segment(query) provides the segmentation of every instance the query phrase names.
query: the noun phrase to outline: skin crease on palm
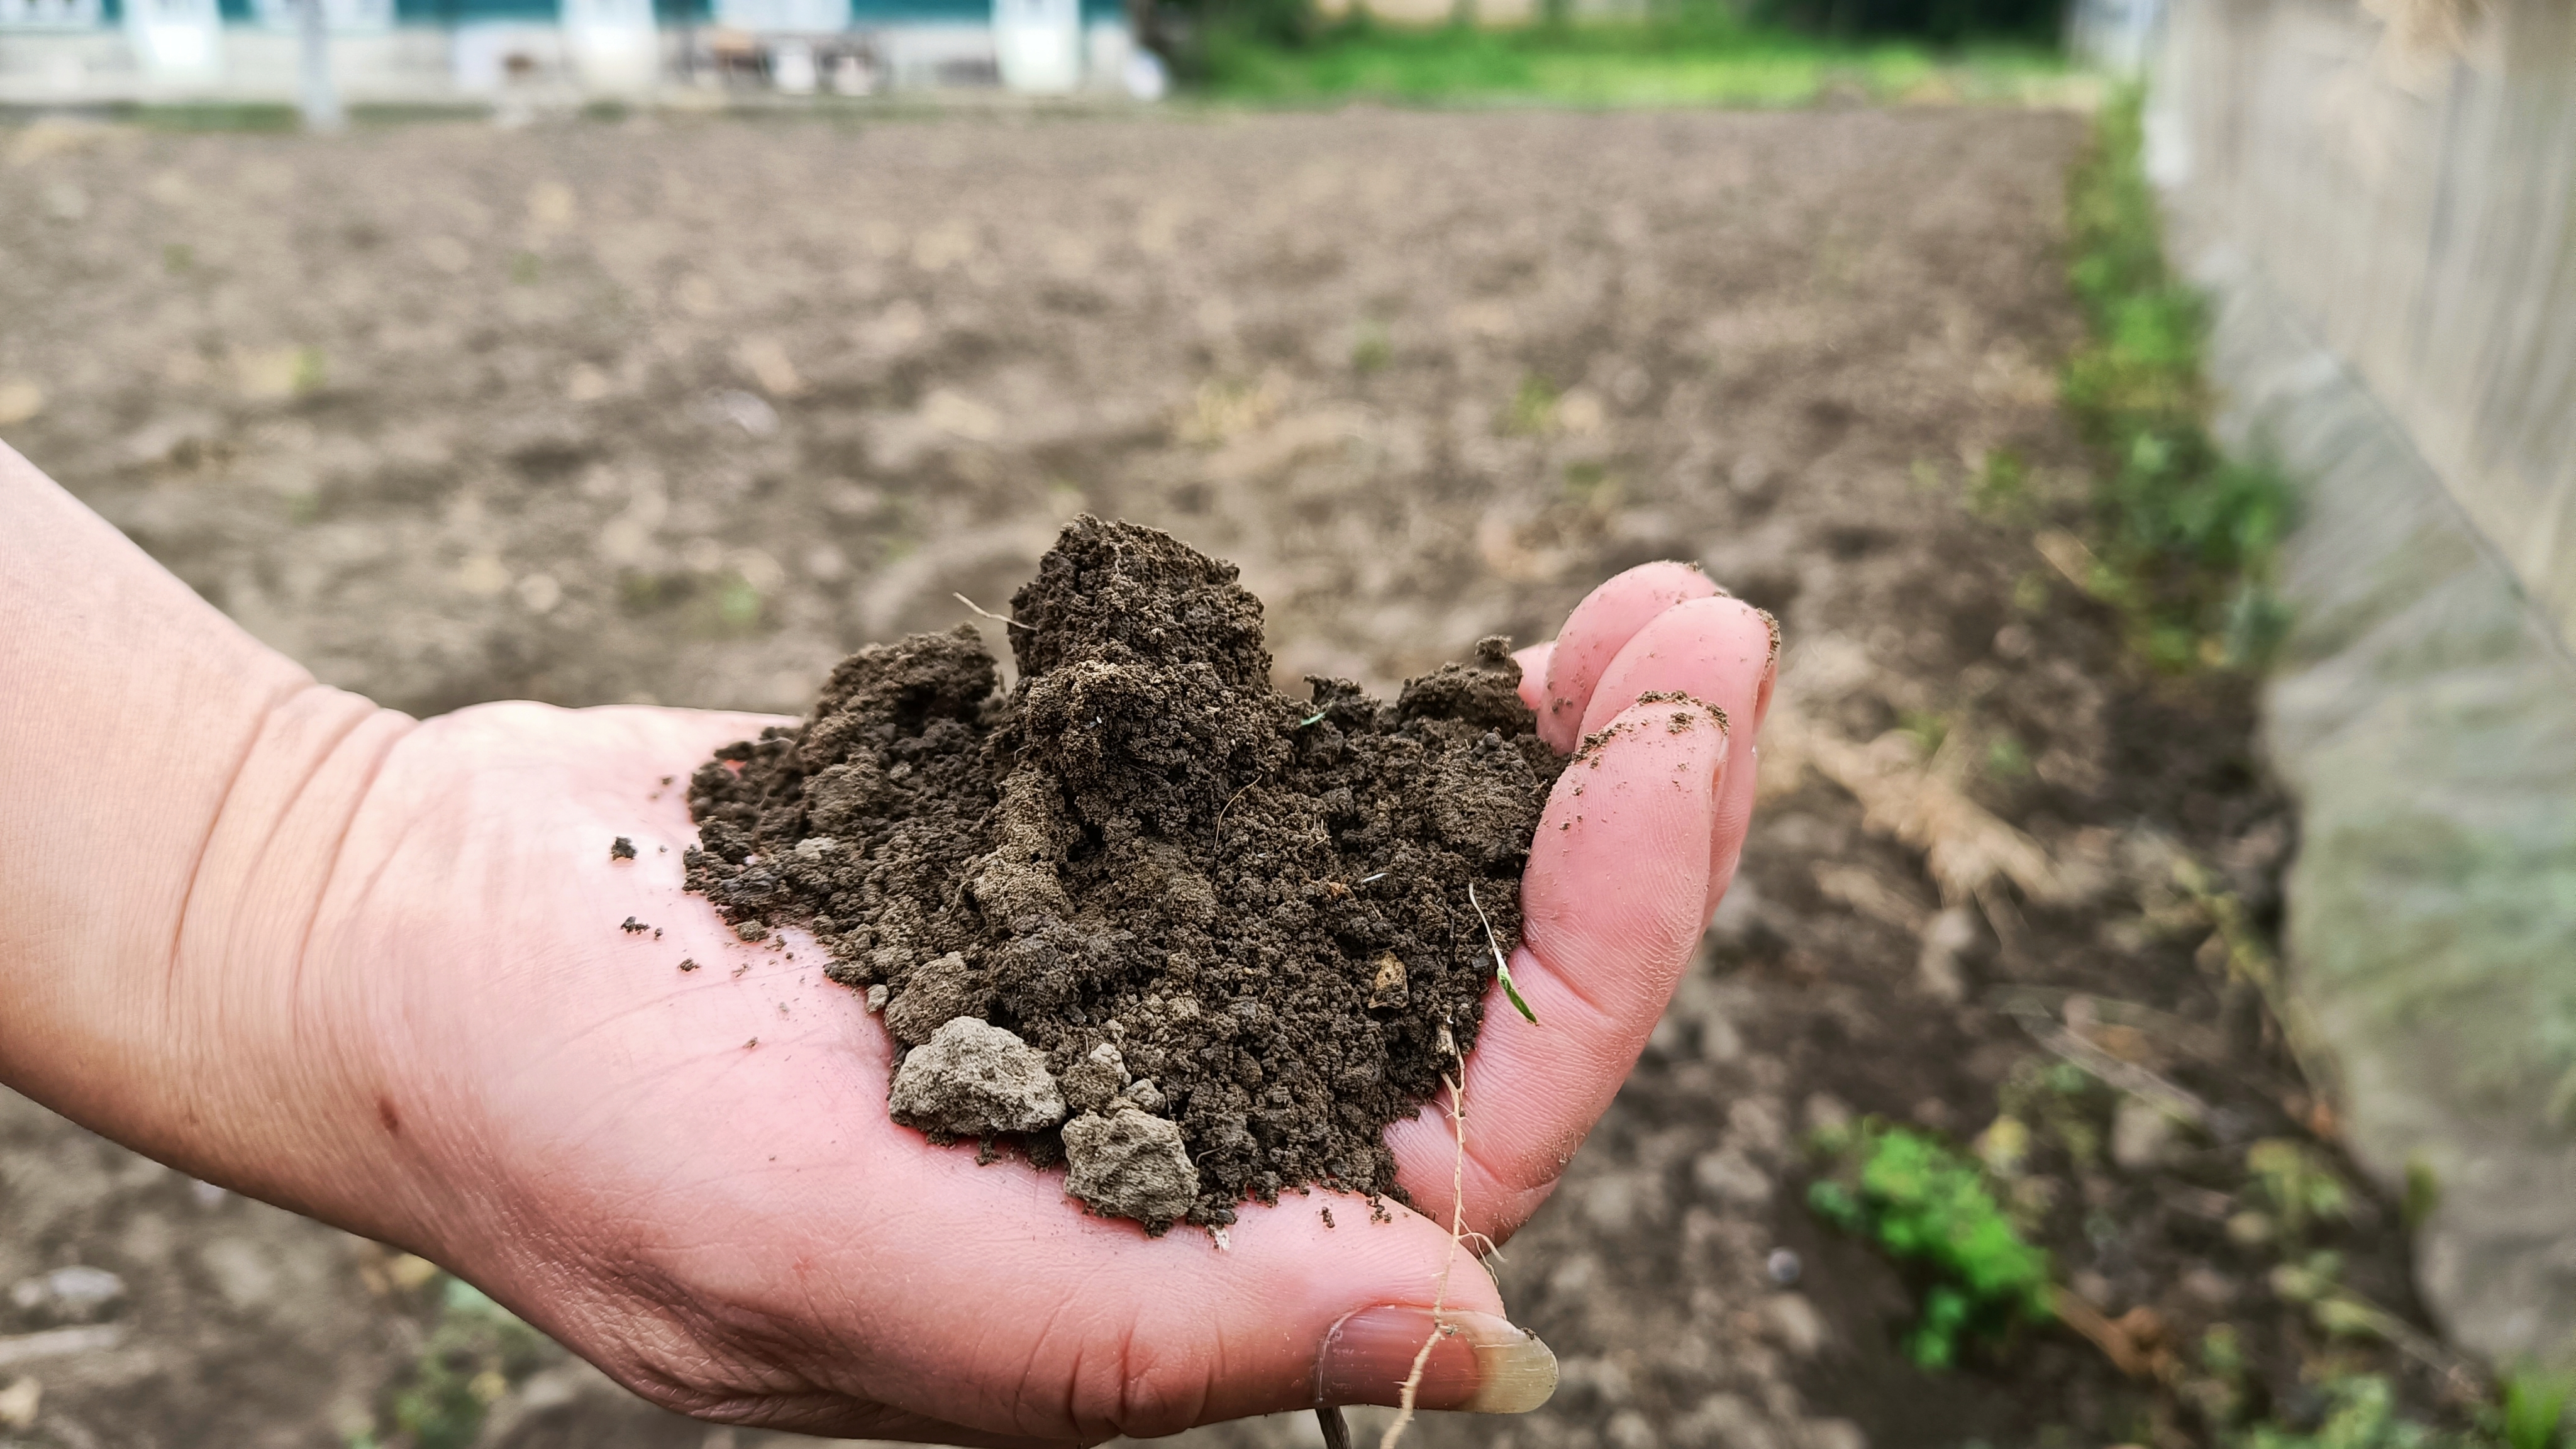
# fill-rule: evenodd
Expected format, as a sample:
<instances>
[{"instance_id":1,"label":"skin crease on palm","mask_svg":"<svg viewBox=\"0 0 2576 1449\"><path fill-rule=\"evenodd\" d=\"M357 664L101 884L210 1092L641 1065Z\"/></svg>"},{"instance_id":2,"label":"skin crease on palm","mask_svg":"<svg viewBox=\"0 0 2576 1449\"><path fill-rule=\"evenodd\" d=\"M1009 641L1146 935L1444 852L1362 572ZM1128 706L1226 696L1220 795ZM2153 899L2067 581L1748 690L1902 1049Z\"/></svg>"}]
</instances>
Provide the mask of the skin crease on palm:
<instances>
[{"instance_id":1,"label":"skin crease on palm","mask_svg":"<svg viewBox=\"0 0 2576 1449\"><path fill-rule=\"evenodd\" d=\"M1524 879L1525 939L1511 959L1536 1027L1493 1000L1466 1075L1470 1114L1465 1161L1439 1107L1390 1130L1405 1187L1432 1217L1319 1193L1246 1206L1225 1247L1186 1227L1161 1238L1079 1212L1056 1175L929 1144L885 1116L891 1042L797 932L752 947L680 886L689 769L771 719L685 710L492 704L418 722L321 685L232 626L8 449L0 447L0 983L0 1081L184 1170L433 1257L655 1401L707 1418L816 1432L977 1444L1084 1442L1326 1402L1393 1402L1439 1299L1461 1330L1433 1353L1423 1407L1529 1407L1554 1370L1447 1230L1453 1168L1462 1170L1466 1227L1500 1243L1536 1210L1629 1071L1734 869L1752 805L1753 751L1778 643L1770 621L1680 564L1632 568L1582 601L1555 643L1523 651L1524 694L1557 749L1596 737L1551 796Z\"/></svg>"}]
</instances>

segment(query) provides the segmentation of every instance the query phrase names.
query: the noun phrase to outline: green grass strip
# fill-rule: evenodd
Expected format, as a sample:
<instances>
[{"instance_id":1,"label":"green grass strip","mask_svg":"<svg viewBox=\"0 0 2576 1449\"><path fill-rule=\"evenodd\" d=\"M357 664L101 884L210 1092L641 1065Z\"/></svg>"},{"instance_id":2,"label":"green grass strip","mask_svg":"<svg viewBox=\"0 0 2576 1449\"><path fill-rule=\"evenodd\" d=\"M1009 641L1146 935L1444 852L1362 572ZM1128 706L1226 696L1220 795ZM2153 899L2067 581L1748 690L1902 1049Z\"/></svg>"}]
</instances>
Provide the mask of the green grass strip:
<instances>
[{"instance_id":1,"label":"green grass strip","mask_svg":"<svg viewBox=\"0 0 2576 1449\"><path fill-rule=\"evenodd\" d=\"M1324 28L1300 44L1285 44L1219 25L1208 39L1203 93L1213 99L1262 104L1312 104L1362 99L1421 105L1551 105L1601 109L1656 106L1794 107L1834 94L1881 101L1911 98L2019 100L2037 86L2062 82L2068 73L2062 58L2034 46L1984 45L1949 53L1914 42L1838 42L1765 27L1715 22L1581 22L1496 30L1471 26L1399 27L1361 17Z\"/></svg>"},{"instance_id":2,"label":"green grass strip","mask_svg":"<svg viewBox=\"0 0 2576 1449\"><path fill-rule=\"evenodd\" d=\"M2091 146L2070 177L2068 208L2072 284L2090 323L2091 340L2069 361L2061 397L2083 436L2100 457L2092 592L2121 610L2136 646L2159 668L2248 667L2263 661L2286 628L2287 614L2270 589L2275 552L2292 518L2292 492L2277 470L2225 456L2206 429L2211 401L2201 368L2209 321L2202 296L2173 274L2163 253L2159 212L2145 169L2142 95L2132 88L2103 108Z\"/></svg>"}]
</instances>

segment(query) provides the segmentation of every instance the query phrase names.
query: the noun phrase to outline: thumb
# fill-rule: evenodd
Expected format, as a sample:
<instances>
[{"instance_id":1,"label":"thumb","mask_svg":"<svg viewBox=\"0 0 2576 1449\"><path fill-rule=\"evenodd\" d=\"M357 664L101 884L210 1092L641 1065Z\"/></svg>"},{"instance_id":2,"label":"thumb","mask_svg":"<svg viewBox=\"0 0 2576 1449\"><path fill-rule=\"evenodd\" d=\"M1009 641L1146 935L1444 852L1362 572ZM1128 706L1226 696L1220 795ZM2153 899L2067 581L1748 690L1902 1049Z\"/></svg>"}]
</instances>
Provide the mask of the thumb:
<instances>
[{"instance_id":1,"label":"thumb","mask_svg":"<svg viewBox=\"0 0 2576 1449\"><path fill-rule=\"evenodd\" d=\"M1534 839L1522 889L1523 940L1510 957L1511 973L1538 1021L1526 1022L1493 996L1466 1071L1474 1125L1467 1142L1469 1223L1498 1238L1518 1227L1548 1195L1575 1150L1621 1085L1693 953L1706 912L1711 842L1729 780L1741 767L1720 713L1697 697L1658 694L1627 706L1592 736L1558 781ZM1402 1180L1418 1193L1450 1172L1446 1125L1427 1110L1388 1131Z\"/></svg>"}]
</instances>

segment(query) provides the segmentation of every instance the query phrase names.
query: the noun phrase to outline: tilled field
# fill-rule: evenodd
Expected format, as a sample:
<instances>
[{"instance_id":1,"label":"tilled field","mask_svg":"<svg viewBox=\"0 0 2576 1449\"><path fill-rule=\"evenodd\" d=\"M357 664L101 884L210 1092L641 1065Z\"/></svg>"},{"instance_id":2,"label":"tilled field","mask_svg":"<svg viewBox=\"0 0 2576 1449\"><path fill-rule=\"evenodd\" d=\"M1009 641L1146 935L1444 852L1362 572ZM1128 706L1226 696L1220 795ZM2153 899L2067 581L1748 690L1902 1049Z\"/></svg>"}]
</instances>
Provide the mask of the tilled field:
<instances>
[{"instance_id":1,"label":"tilled field","mask_svg":"<svg viewBox=\"0 0 2576 1449\"><path fill-rule=\"evenodd\" d=\"M1857 1112L1972 1135L2046 1030L2112 1040L2069 988L2130 997L2220 1029L2227 1003L2173 923L2172 861L2194 849L2259 908L2284 837L2246 765L2240 700L2136 680L2104 618L1989 509L1999 453L2043 509L2081 466L2054 408L2053 367L2076 329L2057 252L2061 177L2083 128L2065 114L1934 110L1731 114L1346 114L870 123L667 119L519 131L433 125L322 141L47 127L0 134L0 430L232 616L332 681L421 713L503 696L797 709L844 650L997 608L1076 511L1150 522L1237 563L1268 609L1281 680L1344 674L1385 690L1499 632L1534 640L1606 573L1649 558L1687 558L1784 620L1791 647L1746 874L1628 1090L1499 1271L1514 1309L1565 1358L1557 1402L1526 1421L1426 1423L1423 1442L1571 1448L1885 1449L1987 1442L2109 1443L2146 1430L2096 1345L2053 1329L2002 1370L1923 1376L1892 1347L1909 1300L1895 1272L1806 1213L1804 1134ZM382 1430L440 1291L368 1245L184 1181L12 1097L0 1102L0 1285L73 1263L116 1273L118 1295L77 1311L0 1303L0 1334L99 1320L87 1346L11 1369L43 1385L24 1436L52 1445L338 1444ZM478 1442L507 1446L762 1443L655 1414L542 1353L469 1387L496 1402ZM2186 1273L2141 1247L2085 1269L2106 1312L2151 1304L2177 1324L2254 1290L2222 1262ZM2160 1190L2149 1162L2067 1171L2093 1218L2153 1224ZM1208 1443L1321 1443L1308 1419L1209 1430Z\"/></svg>"}]
</instances>

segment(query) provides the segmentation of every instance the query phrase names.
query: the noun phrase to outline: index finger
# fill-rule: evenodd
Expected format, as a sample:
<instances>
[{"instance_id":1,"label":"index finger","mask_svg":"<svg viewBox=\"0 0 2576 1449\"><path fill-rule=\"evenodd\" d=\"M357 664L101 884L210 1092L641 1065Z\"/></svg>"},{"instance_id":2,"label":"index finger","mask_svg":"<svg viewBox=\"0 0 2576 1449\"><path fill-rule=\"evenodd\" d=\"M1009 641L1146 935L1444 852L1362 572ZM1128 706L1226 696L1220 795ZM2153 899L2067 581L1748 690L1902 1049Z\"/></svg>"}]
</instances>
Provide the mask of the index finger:
<instances>
[{"instance_id":1,"label":"index finger","mask_svg":"<svg viewBox=\"0 0 2576 1449\"><path fill-rule=\"evenodd\" d=\"M1583 721L1593 707L1595 690L1612 663L1638 632L1677 603L1720 595L1720 588L1692 565L1675 562L1656 562L1633 567L1604 582L1577 604L1544 662L1544 682L1539 698L1531 701L1541 738L1560 754L1570 753L1585 733ZM1604 714L1614 714L1627 703L1623 700Z\"/></svg>"},{"instance_id":2,"label":"index finger","mask_svg":"<svg viewBox=\"0 0 2576 1449\"><path fill-rule=\"evenodd\" d=\"M1522 884L1523 940L1509 958L1514 983L1538 1019L1534 1025L1492 994L1464 1077L1470 1116L1463 1149L1464 1205L1468 1225L1492 1238L1506 1236L1543 1202L1582 1140L1621 1085L1694 951L1709 900L1711 848L1725 785L1738 757L1716 710L1686 695L1661 695L1630 706L1596 734L1558 780L1539 826ZM1445 1112L1429 1110L1388 1130L1402 1184L1435 1214L1449 1203L1461 1149Z\"/></svg>"}]
</instances>

